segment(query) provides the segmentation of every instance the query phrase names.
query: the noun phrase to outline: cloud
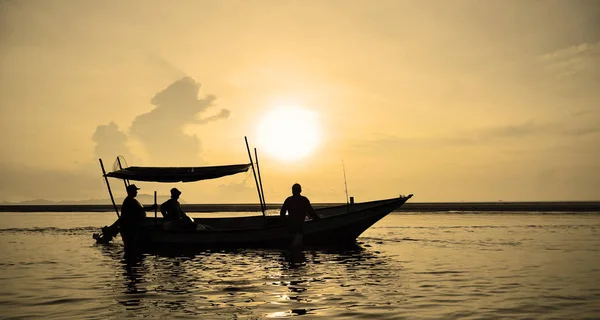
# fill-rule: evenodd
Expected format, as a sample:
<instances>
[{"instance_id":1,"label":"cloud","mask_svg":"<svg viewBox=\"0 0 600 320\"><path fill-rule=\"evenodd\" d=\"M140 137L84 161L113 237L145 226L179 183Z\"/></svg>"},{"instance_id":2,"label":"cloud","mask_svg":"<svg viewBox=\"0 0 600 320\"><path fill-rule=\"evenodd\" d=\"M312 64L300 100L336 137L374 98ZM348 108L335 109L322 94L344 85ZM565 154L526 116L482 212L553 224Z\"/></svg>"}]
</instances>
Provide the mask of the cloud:
<instances>
[{"instance_id":1,"label":"cloud","mask_svg":"<svg viewBox=\"0 0 600 320\"><path fill-rule=\"evenodd\" d=\"M564 130L563 133L564 135L575 136L582 136L594 134L600 132L600 125L585 127L581 128L569 129Z\"/></svg>"},{"instance_id":2,"label":"cloud","mask_svg":"<svg viewBox=\"0 0 600 320\"><path fill-rule=\"evenodd\" d=\"M583 110L578 110L571 113L572 116L578 116L576 117L583 116L588 116L592 115L592 116L598 113L598 111L593 109L581 109Z\"/></svg>"},{"instance_id":3,"label":"cloud","mask_svg":"<svg viewBox=\"0 0 600 320\"><path fill-rule=\"evenodd\" d=\"M544 131L547 126L542 126L536 125L533 121L529 121L521 124L494 127L480 131L478 135L482 140L486 140L496 138L517 138L530 135L539 132Z\"/></svg>"},{"instance_id":4,"label":"cloud","mask_svg":"<svg viewBox=\"0 0 600 320\"><path fill-rule=\"evenodd\" d=\"M127 145L128 141L128 137L127 134L121 131L116 123L111 122L107 125L99 125L94 133L92 138L96 145L94 150L96 158L109 159L113 159L120 154L126 158L124 159L135 160Z\"/></svg>"},{"instance_id":5,"label":"cloud","mask_svg":"<svg viewBox=\"0 0 600 320\"><path fill-rule=\"evenodd\" d=\"M132 143L139 142L149 158L149 162L156 166L165 165L197 165L202 163L201 154L201 140L195 134L188 134L184 131L187 125L201 125L220 120L229 118L231 111L222 108L218 113L202 118L198 117L214 106L217 98L213 95L208 95L202 99L198 98L200 84L190 77L184 77L157 93L150 101L155 108L145 113L136 116L127 132L123 131L112 121L107 125L98 125L93 135L93 140L96 144L94 151L97 157L102 158L112 159L121 154L132 163L139 163L139 155L134 154L130 148Z\"/></svg>"},{"instance_id":6,"label":"cloud","mask_svg":"<svg viewBox=\"0 0 600 320\"><path fill-rule=\"evenodd\" d=\"M218 114L202 119L196 117L213 106L216 98L213 94L201 99L197 98L201 85L189 77L184 77L169 86L154 96L150 102L156 107L148 112L137 116L132 123L130 130L131 136L139 140L146 151L152 163L156 165L172 165L176 163L181 166L185 161L194 164L201 163L201 141L196 135L184 133L185 125L196 124L204 124L208 122L229 118L230 110L222 109Z\"/></svg>"},{"instance_id":7,"label":"cloud","mask_svg":"<svg viewBox=\"0 0 600 320\"><path fill-rule=\"evenodd\" d=\"M600 109L586 108L588 109L581 109L570 113L571 118L573 123L576 124L562 130L561 133L567 136L583 136L595 134L600 132Z\"/></svg>"},{"instance_id":8,"label":"cloud","mask_svg":"<svg viewBox=\"0 0 600 320\"><path fill-rule=\"evenodd\" d=\"M520 139L542 135L551 135L578 136L596 133L600 131L600 127L596 126L570 128L567 122L551 122L539 124L532 120L529 120L521 123L493 126L450 133L443 135L412 137L398 137L390 135L383 135L376 139L356 143L355 147L372 150L377 149L387 150L397 148L435 148L444 147L478 145L496 142L508 143L511 141L519 141Z\"/></svg>"},{"instance_id":9,"label":"cloud","mask_svg":"<svg viewBox=\"0 0 600 320\"><path fill-rule=\"evenodd\" d=\"M491 141L502 140L519 139L539 134L552 133L557 124L536 124L532 119L523 123L494 126L459 132L444 138L437 139L439 143L446 144L446 143L456 145L473 145L493 142Z\"/></svg>"},{"instance_id":10,"label":"cloud","mask_svg":"<svg viewBox=\"0 0 600 320\"><path fill-rule=\"evenodd\" d=\"M230 116L231 112L230 111L226 109L222 109L218 114L202 119L196 121L195 123L200 124L205 124L210 122L215 121L222 119L226 119Z\"/></svg>"},{"instance_id":11,"label":"cloud","mask_svg":"<svg viewBox=\"0 0 600 320\"><path fill-rule=\"evenodd\" d=\"M556 51L542 55L543 60L550 62L555 61L568 60L581 55L585 53L592 53L597 51L600 47L600 42L592 44L590 43L584 43L565 48L560 49Z\"/></svg>"},{"instance_id":12,"label":"cloud","mask_svg":"<svg viewBox=\"0 0 600 320\"><path fill-rule=\"evenodd\" d=\"M565 48L541 56L546 68L558 79L568 80L574 77L582 77L587 80L591 80L597 83L600 81L600 42L594 43L584 43Z\"/></svg>"},{"instance_id":13,"label":"cloud","mask_svg":"<svg viewBox=\"0 0 600 320\"><path fill-rule=\"evenodd\" d=\"M488 143L495 140L520 139L522 138L543 135L564 136L581 136L594 134L600 131L600 125L587 125L571 120L567 121L542 123L538 124L532 120L518 124L514 124L485 128L468 132L459 133L458 136L451 138L446 141L451 141L457 144L467 144Z\"/></svg>"}]
</instances>

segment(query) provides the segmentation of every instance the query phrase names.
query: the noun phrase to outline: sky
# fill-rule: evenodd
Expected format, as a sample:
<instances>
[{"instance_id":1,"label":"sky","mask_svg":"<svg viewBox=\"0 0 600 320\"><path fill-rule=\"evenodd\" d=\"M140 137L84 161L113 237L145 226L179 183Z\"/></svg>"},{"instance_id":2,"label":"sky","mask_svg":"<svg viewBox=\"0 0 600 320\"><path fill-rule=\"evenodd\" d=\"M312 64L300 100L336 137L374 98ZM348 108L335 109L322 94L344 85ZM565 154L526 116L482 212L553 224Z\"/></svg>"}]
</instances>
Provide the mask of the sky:
<instances>
[{"instance_id":1,"label":"sky","mask_svg":"<svg viewBox=\"0 0 600 320\"><path fill-rule=\"evenodd\" d=\"M346 202L346 191L358 201L375 200L413 193L413 202L600 200L600 2L594 0L418 1L315 0L301 1L154 1L2 0L0 4L0 201L107 199L108 195L98 159L102 158L107 170L112 170L117 156L122 155L129 166L195 166L249 163L244 137L257 149L266 202L283 202L294 182L303 184L303 193L314 202ZM264 151L257 138L264 120L278 107L293 106L311 113L319 138L310 155L284 159ZM167 194L170 187L178 186L186 203L251 203L259 201L251 172L221 179L183 184L137 183L141 194ZM110 180L116 196L125 196L122 182Z\"/></svg>"}]
</instances>

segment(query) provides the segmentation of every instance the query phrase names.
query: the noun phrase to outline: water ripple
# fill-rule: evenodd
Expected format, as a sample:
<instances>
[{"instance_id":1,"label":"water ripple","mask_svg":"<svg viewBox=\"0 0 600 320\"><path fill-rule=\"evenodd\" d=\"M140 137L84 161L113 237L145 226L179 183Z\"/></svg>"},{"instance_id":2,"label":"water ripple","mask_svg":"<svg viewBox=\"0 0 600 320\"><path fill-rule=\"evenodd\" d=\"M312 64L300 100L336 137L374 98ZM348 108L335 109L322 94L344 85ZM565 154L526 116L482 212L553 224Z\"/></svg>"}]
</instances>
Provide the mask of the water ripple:
<instances>
[{"instance_id":1,"label":"water ripple","mask_svg":"<svg viewBox=\"0 0 600 320\"><path fill-rule=\"evenodd\" d=\"M116 319L132 317L153 318L259 319L296 317L315 318L397 319L444 318L598 318L600 297L598 258L593 253L600 249L597 227L600 217L562 216L525 216L511 215L509 220L497 215L492 220L479 216L438 215L434 218L416 215L391 215L363 234L355 246L296 252L260 249L218 250L183 250L178 248L125 257L121 241L108 245L94 245L89 236L97 227L73 226L64 228L46 227L7 228L0 230L0 243L3 255L0 264L0 317L62 319L67 318ZM457 225L439 225L445 218L451 218Z\"/></svg>"}]
</instances>

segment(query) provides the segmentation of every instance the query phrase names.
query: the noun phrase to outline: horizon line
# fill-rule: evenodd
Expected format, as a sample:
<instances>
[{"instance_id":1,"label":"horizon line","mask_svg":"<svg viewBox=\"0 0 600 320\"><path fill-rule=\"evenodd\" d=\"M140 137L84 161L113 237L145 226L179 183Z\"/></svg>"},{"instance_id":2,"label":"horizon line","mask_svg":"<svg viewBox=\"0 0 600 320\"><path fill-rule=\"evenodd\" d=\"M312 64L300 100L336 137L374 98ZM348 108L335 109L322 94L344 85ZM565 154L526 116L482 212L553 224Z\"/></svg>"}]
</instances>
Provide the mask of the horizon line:
<instances>
[{"instance_id":1,"label":"horizon line","mask_svg":"<svg viewBox=\"0 0 600 320\"><path fill-rule=\"evenodd\" d=\"M451 211L475 212L480 211L545 212L600 212L600 201L527 201L511 202L498 201L494 202L407 202L394 211L428 212ZM105 212L114 211L114 204L0 204L0 212ZM248 212L261 211L260 203L213 203L209 204L181 204L185 212L216 212L223 211ZM316 209L333 206L340 206L347 205L347 203L312 203ZM266 210L273 210L281 208L281 203L265 203ZM118 203L117 208L122 207Z\"/></svg>"}]
</instances>

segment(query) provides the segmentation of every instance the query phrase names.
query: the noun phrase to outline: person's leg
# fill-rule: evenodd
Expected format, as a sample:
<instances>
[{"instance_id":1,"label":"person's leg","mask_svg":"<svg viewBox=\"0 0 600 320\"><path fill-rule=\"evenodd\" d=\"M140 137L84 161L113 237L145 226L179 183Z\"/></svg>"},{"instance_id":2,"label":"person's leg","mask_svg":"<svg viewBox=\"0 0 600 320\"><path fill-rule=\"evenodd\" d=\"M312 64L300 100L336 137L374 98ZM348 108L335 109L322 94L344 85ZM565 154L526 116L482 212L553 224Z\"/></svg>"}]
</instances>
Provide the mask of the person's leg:
<instances>
[{"instance_id":1,"label":"person's leg","mask_svg":"<svg viewBox=\"0 0 600 320\"><path fill-rule=\"evenodd\" d=\"M299 247L302 245L303 235L302 233L298 232L294 234L292 243L292 247Z\"/></svg>"},{"instance_id":2,"label":"person's leg","mask_svg":"<svg viewBox=\"0 0 600 320\"><path fill-rule=\"evenodd\" d=\"M124 244L124 246L127 246L133 243L134 234L133 233L131 229L127 228L121 228L120 232L122 240Z\"/></svg>"}]
</instances>

